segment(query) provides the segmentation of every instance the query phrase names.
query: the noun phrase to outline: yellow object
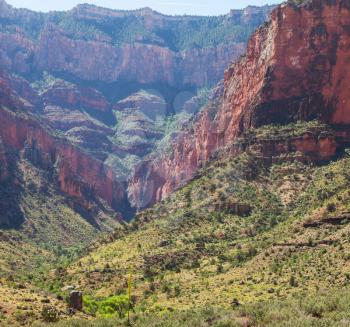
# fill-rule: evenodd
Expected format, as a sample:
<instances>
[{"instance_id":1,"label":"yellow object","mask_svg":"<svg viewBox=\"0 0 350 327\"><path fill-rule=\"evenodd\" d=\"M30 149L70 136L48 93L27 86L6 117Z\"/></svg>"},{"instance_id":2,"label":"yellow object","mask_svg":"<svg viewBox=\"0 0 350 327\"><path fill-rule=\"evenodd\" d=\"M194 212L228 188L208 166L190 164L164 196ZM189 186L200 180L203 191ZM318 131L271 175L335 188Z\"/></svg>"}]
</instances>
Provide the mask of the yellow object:
<instances>
[{"instance_id":1,"label":"yellow object","mask_svg":"<svg viewBox=\"0 0 350 327\"><path fill-rule=\"evenodd\" d=\"M128 280L128 303L129 301L128 310L128 323L130 326L130 317L131 301L131 297L132 281L132 274L130 269Z\"/></svg>"}]
</instances>

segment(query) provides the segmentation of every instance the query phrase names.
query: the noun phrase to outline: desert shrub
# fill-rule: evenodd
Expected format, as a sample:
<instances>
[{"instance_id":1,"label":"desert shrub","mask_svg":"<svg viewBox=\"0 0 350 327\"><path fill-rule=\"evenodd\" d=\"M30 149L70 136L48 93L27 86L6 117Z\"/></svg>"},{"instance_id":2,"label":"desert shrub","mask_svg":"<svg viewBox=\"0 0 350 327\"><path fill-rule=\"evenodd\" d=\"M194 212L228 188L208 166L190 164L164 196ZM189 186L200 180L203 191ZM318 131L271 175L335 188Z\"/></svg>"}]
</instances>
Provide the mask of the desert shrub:
<instances>
[{"instance_id":1,"label":"desert shrub","mask_svg":"<svg viewBox=\"0 0 350 327\"><path fill-rule=\"evenodd\" d=\"M41 313L42 319L46 322L55 322L59 320L59 313L57 309L55 307L46 305L47 306L44 306Z\"/></svg>"},{"instance_id":2,"label":"desert shrub","mask_svg":"<svg viewBox=\"0 0 350 327\"><path fill-rule=\"evenodd\" d=\"M196 327L204 326L213 327L235 327L242 326L242 317L246 317L249 321L249 325L254 326L277 327L338 327L350 325L350 294L347 290L336 293L323 293L305 296L289 300L281 300L262 302L244 305L239 305L238 301L234 299L233 311L210 307L187 310L176 310L157 307L147 313L136 312L131 318L131 322L132 326L143 327ZM120 327L125 326L125 319L121 319L117 317L106 319L101 317L91 321L80 320L64 321L50 325L54 327ZM36 324L35 327L46 327L48 324Z\"/></svg>"},{"instance_id":3,"label":"desert shrub","mask_svg":"<svg viewBox=\"0 0 350 327\"><path fill-rule=\"evenodd\" d=\"M219 274L223 273L224 269L223 265L219 264L217 267L217 273Z\"/></svg>"},{"instance_id":4,"label":"desert shrub","mask_svg":"<svg viewBox=\"0 0 350 327\"><path fill-rule=\"evenodd\" d=\"M336 211L336 205L333 203L329 203L327 206L327 211L332 213Z\"/></svg>"},{"instance_id":5,"label":"desert shrub","mask_svg":"<svg viewBox=\"0 0 350 327\"><path fill-rule=\"evenodd\" d=\"M129 303L127 295L116 295L108 298L102 299L95 299L91 297L84 297L84 307L86 312L93 315L101 317L109 317L117 315L119 318L123 318L126 315L129 308Z\"/></svg>"},{"instance_id":6,"label":"desert shrub","mask_svg":"<svg viewBox=\"0 0 350 327\"><path fill-rule=\"evenodd\" d=\"M293 274L290 278L289 283L291 287L297 287L298 285L298 283L294 275Z\"/></svg>"}]
</instances>

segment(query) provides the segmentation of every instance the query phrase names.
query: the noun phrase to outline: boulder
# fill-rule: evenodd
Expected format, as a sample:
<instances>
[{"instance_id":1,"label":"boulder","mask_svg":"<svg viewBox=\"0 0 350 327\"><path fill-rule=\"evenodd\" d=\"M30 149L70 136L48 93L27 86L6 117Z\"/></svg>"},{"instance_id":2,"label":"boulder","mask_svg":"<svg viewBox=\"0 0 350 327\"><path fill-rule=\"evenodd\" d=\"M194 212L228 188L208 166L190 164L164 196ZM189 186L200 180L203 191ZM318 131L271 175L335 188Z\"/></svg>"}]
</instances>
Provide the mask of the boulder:
<instances>
[{"instance_id":1,"label":"boulder","mask_svg":"<svg viewBox=\"0 0 350 327\"><path fill-rule=\"evenodd\" d=\"M76 310L81 311L83 308L83 293L79 291L73 291L70 293L69 302L70 308Z\"/></svg>"}]
</instances>

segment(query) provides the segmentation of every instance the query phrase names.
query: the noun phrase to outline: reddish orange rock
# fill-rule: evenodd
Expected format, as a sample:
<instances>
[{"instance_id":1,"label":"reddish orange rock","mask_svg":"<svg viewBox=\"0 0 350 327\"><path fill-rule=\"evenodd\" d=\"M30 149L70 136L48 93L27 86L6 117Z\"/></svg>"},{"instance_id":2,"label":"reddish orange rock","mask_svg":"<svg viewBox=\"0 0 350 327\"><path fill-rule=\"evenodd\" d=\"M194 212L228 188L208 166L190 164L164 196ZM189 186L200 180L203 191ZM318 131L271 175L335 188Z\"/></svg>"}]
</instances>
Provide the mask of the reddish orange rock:
<instances>
[{"instance_id":1,"label":"reddish orange rock","mask_svg":"<svg viewBox=\"0 0 350 327\"><path fill-rule=\"evenodd\" d=\"M80 87L76 85L62 81L58 81L42 94L43 99L47 103L56 105L61 106L65 108L81 108L99 111L104 112L111 110L111 106L102 94L98 91L94 89L85 87Z\"/></svg>"},{"instance_id":2,"label":"reddish orange rock","mask_svg":"<svg viewBox=\"0 0 350 327\"><path fill-rule=\"evenodd\" d=\"M82 150L69 143L65 140L54 136L36 120L28 116L16 113L21 106L14 95L8 94L1 97L0 106L0 137L3 143L8 147L23 153L26 151L30 159L30 152L36 151L39 155L34 157L46 168L57 169L58 180L61 191L75 198L88 208L90 200L97 196L101 198L117 211L124 205L126 200L124 182L118 181L114 173L111 168ZM4 161L4 156L0 150L0 160ZM1 88L6 94L7 87Z\"/></svg>"},{"instance_id":3,"label":"reddish orange rock","mask_svg":"<svg viewBox=\"0 0 350 327\"><path fill-rule=\"evenodd\" d=\"M129 186L129 196L134 206L143 207L163 199L194 176L197 169L210 159L214 152L221 147L231 144L235 139L250 128L270 124L286 124L300 120L308 120L319 119L331 124L346 125L350 123L350 5L348 0L325 1L321 0L310 0L301 5L284 4L273 11L270 22L257 30L248 43L246 55L232 64L225 73L224 84L224 94L219 103L209 107L199 116L191 129L183 132L172 145L171 153L144 163L137 168ZM334 136L318 136L307 135L294 140L288 140L294 151L299 152L314 160L329 160L335 153L337 145ZM286 144L274 144L270 150L269 158L276 157Z\"/></svg>"}]
</instances>

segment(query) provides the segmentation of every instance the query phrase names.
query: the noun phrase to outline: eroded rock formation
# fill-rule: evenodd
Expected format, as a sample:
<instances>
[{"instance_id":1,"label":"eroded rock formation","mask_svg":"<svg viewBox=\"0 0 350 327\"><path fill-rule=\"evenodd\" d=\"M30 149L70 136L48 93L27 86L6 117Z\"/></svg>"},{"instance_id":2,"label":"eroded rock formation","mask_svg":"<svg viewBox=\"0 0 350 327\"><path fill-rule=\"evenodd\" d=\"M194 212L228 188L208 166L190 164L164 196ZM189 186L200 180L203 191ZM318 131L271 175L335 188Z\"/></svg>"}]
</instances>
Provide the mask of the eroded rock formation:
<instances>
[{"instance_id":1,"label":"eroded rock formation","mask_svg":"<svg viewBox=\"0 0 350 327\"><path fill-rule=\"evenodd\" d=\"M248 43L246 55L232 64L225 73L223 96L216 99L197 119L193 126L181 134L172 144L170 153L144 163L137 169L129 187L129 194L133 204L141 208L162 199L194 176L196 170L204 164L221 147L230 145L244 132L251 128L269 124L286 124L298 121L318 119L330 124L348 126L350 117L350 73L350 6L347 0L324 1L320 0L309 0L300 5L284 4L273 11L271 21L257 30ZM331 158L336 152L337 144L334 136L328 135L307 134L300 138L276 141L257 145L270 158L276 157L279 153L298 152L317 161Z\"/></svg>"},{"instance_id":2,"label":"eroded rock formation","mask_svg":"<svg viewBox=\"0 0 350 327\"><path fill-rule=\"evenodd\" d=\"M116 210L129 209L125 193L127 180L133 167L153 151L165 135L165 119L167 115L181 112L182 108L174 108L173 102L179 99L176 95L188 92L195 96L198 88L216 83L231 60L243 53L250 32L266 20L273 7L251 7L218 17L166 16L147 8L133 11L110 10L89 5L80 5L67 12L39 13L24 9L17 9L0 0L0 71L0 87L1 133L5 157L7 149L16 152L44 169L56 172L61 191L80 200L85 207L89 207L88 198L98 196ZM201 104L194 103L185 110L190 114L182 119L186 120L199 109ZM145 92L140 89L153 90Z\"/></svg>"},{"instance_id":3,"label":"eroded rock formation","mask_svg":"<svg viewBox=\"0 0 350 327\"><path fill-rule=\"evenodd\" d=\"M107 202L106 203L117 211L126 207L127 200L125 196L125 185L123 181L119 181L111 168L92 156L68 142L63 138L56 136L46 127L38 122L34 117L22 111L21 103L16 103L17 99L14 94L9 94L0 98L6 106L1 106L0 111L0 135L2 143L13 150L17 151L18 155L25 155L30 160L34 161L35 165L54 170L57 177L57 181L61 191L74 198L87 208L89 208L89 202L96 199L97 196ZM4 160L4 152L2 150L0 159ZM13 99L7 97L12 95Z\"/></svg>"},{"instance_id":4,"label":"eroded rock formation","mask_svg":"<svg viewBox=\"0 0 350 327\"><path fill-rule=\"evenodd\" d=\"M21 9L15 9L1 0L0 20L3 20L4 27L0 32L0 66L19 74L31 74L45 71L73 76L82 80L106 82L130 82L142 84L164 84L179 87L186 85L197 87L216 82L229 62L243 53L247 39L232 27L242 27L242 31L252 30L267 19L268 15L273 7L250 7L244 11L240 10L225 16L213 19L212 28L219 28L215 39L202 40L200 26L206 28L208 18L185 16L165 16L148 8L134 11L122 11L110 10L89 5L80 5L68 12L43 14ZM186 37L192 34L198 35L192 40ZM227 37L223 31L228 32Z\"/></svg>"}]
</instances>

